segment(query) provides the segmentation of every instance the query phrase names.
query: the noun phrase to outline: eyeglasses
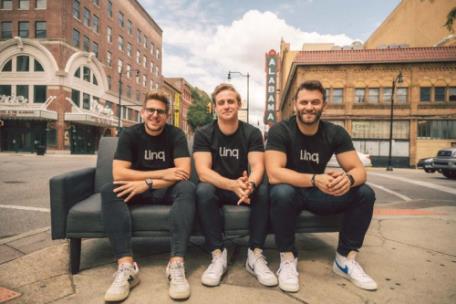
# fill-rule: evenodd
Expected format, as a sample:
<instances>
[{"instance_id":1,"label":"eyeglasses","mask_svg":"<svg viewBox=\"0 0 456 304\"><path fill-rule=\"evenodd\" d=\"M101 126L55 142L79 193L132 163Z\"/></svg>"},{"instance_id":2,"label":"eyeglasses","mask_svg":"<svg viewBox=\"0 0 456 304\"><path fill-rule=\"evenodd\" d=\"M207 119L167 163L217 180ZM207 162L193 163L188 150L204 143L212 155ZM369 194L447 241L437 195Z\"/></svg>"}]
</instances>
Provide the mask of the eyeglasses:
<instances>
[{"instance_id":1,"label":"eyeglasses","mask_svg":"<svg viewBox=\"0 0 456 304\"><path fill-rule=\"evenodd\" d=\"M162 109L152 108L146 108L144 109L146 113L147 114L152 115L156 113L158 114L156 115L165 115L167 113L166 110Z\"/></svg>"}]
</instances>

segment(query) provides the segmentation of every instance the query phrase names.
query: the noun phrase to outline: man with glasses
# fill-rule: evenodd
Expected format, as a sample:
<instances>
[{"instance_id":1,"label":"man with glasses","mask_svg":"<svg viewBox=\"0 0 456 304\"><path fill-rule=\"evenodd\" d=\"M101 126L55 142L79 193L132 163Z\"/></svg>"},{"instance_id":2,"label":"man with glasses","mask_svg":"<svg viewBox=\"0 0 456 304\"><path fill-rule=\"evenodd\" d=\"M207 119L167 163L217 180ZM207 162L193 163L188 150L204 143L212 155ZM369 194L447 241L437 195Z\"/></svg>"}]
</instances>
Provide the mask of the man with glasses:
<instances>
[{"instance_id":1,"label":"man with glasses","mask_svg":"<svg viewBox=\"0 0 456 304\"><path fill-rule=\"evenodd\" d=\"M269 207L266 185L262 184L264 169L264 149L262 137L260 131L256 128L239 120L238 113L241 106L240 96L233 86L226 84L218 85L212 94L212 101L218 119L197 130L194 139L193 154L196 168L200 181L197 187L196 193L199 217L208 248L212 255L212 262L202 276L201 281L205 286L218 286L227 268L227 251L224 247L223 238L223 229L224 219L220 209L224 204L238 205L243 204L250 207L250 237L246 263L246 269L257 278L260 283L267 286L277 285L277 279L268 266L262 251L266 235ZM246 173L250 166L250 174Z\"/></svg>"},{"instance_id":2,"label":"man with glasses","mask_svg":"<svg viewBox=\"0 0 456 304\"><path fill-rule=\"evenodd\" d=\"M186 139L182 130L166 123L169 110L169 102L166 96L158 93L147 93L140 113L145 123L140 123L123 130L120 136L113 163L113 176L114 182L104 185L101 191L102 201L102 215L106 233L109 238L118 266L114 281L105 294L105 301L121 301L128 297L130 289L139 283L138 266L134 261L131 245L131 223L130 206L137 204L168 204L172 206L169 216L171 239L171 255L166 271L169 282L169 296L174 299L187 299L190 295L190 287L185 277L184 258L190 233L192 229L195 210L195 185L188 180L190 173L191 162Z\"/></svg>"},{"instance_id":3,"label":"man with glasses","mask_svg":"<svg viewBox=\"0 0 456 304\"><path fill-rule=\"evenodd\" d=\"M358 157L350 137L344 128L319 119L326 105L324 88L319 81L305 81L298 88L294 98L294 106L296 115L275 125L270 129L266 151L266 168L270 183L271 219L277 246L280 252L280 265L278 273L279 287L286 292L297 292L299 288L297 265L297 251L294 244L294 238L297 215L304 209L320 215L343 213L343 220L332 270L337 274L352 281L358 287L369 290L375 290L377 286L376 282L364 272L363 268L356 262L355 257L361 247L372 217L375 194L371 188L366 185L366 171ZM325 171L326 164L334 153L343 171Z\"/></svg>"}]
</instances>

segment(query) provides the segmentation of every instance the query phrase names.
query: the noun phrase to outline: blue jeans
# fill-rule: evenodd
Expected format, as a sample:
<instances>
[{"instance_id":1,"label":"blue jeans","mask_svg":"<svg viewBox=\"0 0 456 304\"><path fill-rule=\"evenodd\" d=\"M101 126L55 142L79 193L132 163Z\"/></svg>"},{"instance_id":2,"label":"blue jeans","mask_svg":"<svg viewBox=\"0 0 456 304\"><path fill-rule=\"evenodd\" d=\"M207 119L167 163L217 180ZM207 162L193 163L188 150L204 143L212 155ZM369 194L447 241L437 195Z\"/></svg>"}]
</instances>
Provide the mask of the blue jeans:
<instances>
[{"instance_id":1,"label":"blue jeans","mask_svg":"<svg viewBox=\"0 0 456 304\"><path fill-rule=\"evenodd\" d=\"M340 231L337 252L345 256L352 250L357 250L362 247L364 238L372 218L375 195L374 191L368 186L364 184L350 189L350 191L341 196L334 196L321 192L317 187L309 188L302 188L296 187L286 184L278 184L276 185L271 185L270 191L271 209L271 219L272 225L275 235L276 244L280 252L286 252L290 251L297 255L297 251L294 244L295 238L296 218L302 210L307 210L318 215L327 215L343 213L343 217L342 226Z\"/></svg>"},{"instance_id":2,"label":"blue jeans","mask_svg":"<svg viewBox=\"0 0 456 304\"><path fill-rule=\"evenodd\" d=\"M202 182L197 185L196 194L198 213L208 249L211 251L224 248L223 238L224 222L224 216L222 210L223 204L236 205L238 199L237 195L233 192L217 188L211 184ZM250 232L249 246L252 250L255 248L263 248L267 232L267 228L269 212L269 205L267 185L261 184L251 195L249 232Z\"/></svg>"},{"instance_id":3,"label":"blue jeans","mask_svg":"<svg viewBox=\"0 0 456 304\"><path fill-rule=\"evenodd\" d=\"M188 241L192 230L195 211L195 185L189 181L180 181L170 187L161 189L150 190L135 196L127 204L112 191L117 186L112 183L105 184L101 189L102 205L102 215L106 234L108 235L116 260L126 256L133 256L131 242L132 235L131 226L132 226L129 206L136 204L159 204L172 205L169 216L171 239L171 256L177 256L184 257L186 252Z\"/></svg>"}]
</instances>

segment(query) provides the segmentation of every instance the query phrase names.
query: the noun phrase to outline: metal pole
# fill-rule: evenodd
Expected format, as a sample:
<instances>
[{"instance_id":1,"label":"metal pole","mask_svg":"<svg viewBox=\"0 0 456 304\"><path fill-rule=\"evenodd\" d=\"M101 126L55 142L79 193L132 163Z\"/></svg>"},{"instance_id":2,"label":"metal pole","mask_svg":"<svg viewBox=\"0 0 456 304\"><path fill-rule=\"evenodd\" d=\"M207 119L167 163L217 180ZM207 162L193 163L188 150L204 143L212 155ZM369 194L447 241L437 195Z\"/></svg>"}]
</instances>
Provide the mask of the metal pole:
<instances>
[{"instance_id":1,"label":"metal pole","mask_svg":"<svg viewBox=\"0 0 456 304\"><path fill-rule=\"evenodd\" d=\"M118 121L117 136L121 135L120 134L121 126L121 111L122 107L121 104L122 86L122 81L121 76L122 78L122 71L119 72L119 76L118 85L119 85L118 92L119 97L118 100Z\"/></svg>"},{"instance_id":2,"label":"metal pole","mask_svg":"<svg viewBox=\"0 0 456 304\"><path fill-rule=\"evenodd\" d=\"M394 99L396 83L396 79L394 79L392 83L392 92L390 110L390 126L389 143L389 147L388 162L387 171L393 171L392 162L392 147L393 127L393 111Z\"/></svg>"}]
</instances>

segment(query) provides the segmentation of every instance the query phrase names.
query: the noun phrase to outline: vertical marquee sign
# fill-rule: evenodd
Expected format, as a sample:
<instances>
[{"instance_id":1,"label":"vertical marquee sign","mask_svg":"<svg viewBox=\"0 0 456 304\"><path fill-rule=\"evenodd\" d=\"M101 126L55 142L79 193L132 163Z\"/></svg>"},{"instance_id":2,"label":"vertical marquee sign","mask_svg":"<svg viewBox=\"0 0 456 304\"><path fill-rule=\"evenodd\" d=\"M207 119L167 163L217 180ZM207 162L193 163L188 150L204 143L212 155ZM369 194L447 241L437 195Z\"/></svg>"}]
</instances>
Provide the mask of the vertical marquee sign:
<instances>
[{"instance_id":1,"label":"vertical marquee sign","mask_svg":"<svg viewBox=\"0 0 456 304\"><path fill-rule=\"evenodd\" d=\"M271 49L266 55L266 106L264 119L264 123L268 125L273 125L276 121L276 110L277 76L277 66L278 58L277 54L275 50Z\"/></svg>"}]
</instances>

